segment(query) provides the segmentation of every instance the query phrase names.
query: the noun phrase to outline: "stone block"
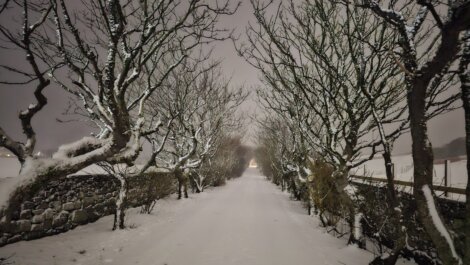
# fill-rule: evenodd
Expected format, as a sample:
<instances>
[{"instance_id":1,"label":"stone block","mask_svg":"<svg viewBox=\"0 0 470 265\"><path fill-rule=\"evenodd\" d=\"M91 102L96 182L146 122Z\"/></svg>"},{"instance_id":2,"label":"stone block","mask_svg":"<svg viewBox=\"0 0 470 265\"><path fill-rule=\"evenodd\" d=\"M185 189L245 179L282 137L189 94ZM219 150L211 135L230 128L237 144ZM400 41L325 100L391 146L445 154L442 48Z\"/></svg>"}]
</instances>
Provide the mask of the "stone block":
<instances>
[{"instance_id":1,"label":"stone block","mask_svg":"<svg viewBox=\"0 0 470 265\"><path fill-rule=\"evenodd\" d=\"M82 201L83 203L83 207L86 207L94 204L95 202L95 197L84 197Z\"/></svg>"},{"instance_id":2,"label":"stone block","mask_svg":"<svg viewBox=\"0 0 470 265\"><path fill-rule=\"evenodd\" d=\"M16 226L17 230L15 231L19 232L17 233L26 232L30 231L32 226L31 221L27 220L20 220L16 222Z\"/></svg>"},{"instance_id":3,"label":"stone block","mask_svg":"<svg viewBox=\"0 0 470 265\"><path fill-rule=\"evenodd\" d=\"M64 203L62 206L64 211L65 210L68 211L72 211L78 208L75 207L75 204L72 202L66 202L68 203Z\"/></svg>"},{"instance_id":4,"label":"stone block","mask_svg":"<svg viewBox=\"0 0 470 265\"><path fill-rule=\"evenodd\" d=\"M62 208L62 204L58 201L53 201L49 203L49 208L52 208L56 210L60 210Z\"/></svg>"},{"instance_id":5,"label":"stone block","mask_svg":"<svg viewBox=\"0 0 470 265\"><path fill-rule=\"evenodd\" d=\"M20 219L31 219L33 215L32 210L30 209L25 209L27 210L22 210L20 213Z\"/></svg>"},{"instance_id":6,"label":"stone block","mask_svg":"<svg viewBox=\"0 0 470 265\"><path fill-rule=\"evenodd\" d=\"M43 223L42 222L43 228L44 231L48 230L52 228L52 221L53 223L52 219L45 219Z\"/></svg>"},{"instance_id":7,"label":"stone block","mask_svg":"<svg viewBox=\"0 0 470 265\"><path fill-rule=\"evenodd\" d=\"M52 222L52 227L54 227L54 228L62 226L67 223L69 217L69 213L65 211L61 211L57 216L56 215Z\"/></svg>"},{"instance_id":8,"label":"stone block","mask_svg":"<svg viewBox=\"0 0 470 265\"><path fill-rule=\"evenodd\" d=\"M34 203L29 201L25 201L25 203L24 201L21 207L22 210L31 209L35 208L34 207Z\"/></svg>"},{"instance_id":9,"label":"stone block","mask_svg":"<svg viewBox=\"0 0 470 265\"><path fill-rule=\"evenodd\" d=\"M71 216L71 220L73 223L80 224L84 224L88 222L88 216L86 212L87 211L81 210L77 210L73 212Z\"/></svg>"},{"instance_id":10,"label":"stone block","mask_svg":"<svg viewBox=\"0 0 470 265\"><path fill-rule=\"evenodd\" d=\"M42 210L49 208L49 206L48 202L44 201L42 202L35 208L40 209L44 209Z\"/></svg>"},{"instance_id":11,"label":"stone block","mask_svg":"<svg viewBox=\"0 0 470 265\"><path fill-rule=\"evenodd\" d=\"M44 228L43 224L32 224L31 229L31 231L43 231L44 229Z\"/></svg>"},{"instance_id":12,"label":"stone block","mask_svg":"<svg viewBox=\"0 0 470 265\"><path fill-rule=\"evenodd\" d=\"M94 211L99 212L97 213L103 214L105 211L104 207L105 209L105 207L103 203L98 203L93 206Z\"/></svg>"},{"instance_id":13,"label":"stone block","mask_svg":"<svg viewBox=\"0 0 470 265\"><path fill-rule=\"evenodd\" d=\"M35 215L41 215L44 211L44 209L35 209L37 210L32 210L32 213Z\"/></svg>"},{"instance_id":14,"label":"stone block","mask_svg":"<svg viewBox=\"0 0 470 265\"><path fill-rule=\"evenodd\" d=\"M32 218L31 222L34 224L38 224L43 222L44 221L44 217L41 213L41 215L36 215Z\"/></svg>"},{"instance_id":15,"label":"stone block","mask_svg":"<svg viewBox=\"0 0 470 265\"><path fill-rule=\"evenodd\" d=\"M8 244L14 243L19 241L23 238L22 237L21 235L16 235L14 236L9 238L7 241Z\"/></svg>"},{"instance_id":16,"label":"stone block","mask_svg":"<svg viewBox=\"0 0 470 265\"><path fill-rule=\"evenodd\" d=\"M74 202L74 205L75 209L80 209L82 206L82 202L79 200L78 200Z\"/></svg>"},{"instance_id":17,"label":"stone block","mask_svg":"<svg viewBox=\"0 0 470 265\"><path fill-rule=\"evenodd\" d=\"M43 214L45 220L52 220L52 219L56 213L57 212L53 209L49 208L45 210Z\"/></svg>"}]
</instances>

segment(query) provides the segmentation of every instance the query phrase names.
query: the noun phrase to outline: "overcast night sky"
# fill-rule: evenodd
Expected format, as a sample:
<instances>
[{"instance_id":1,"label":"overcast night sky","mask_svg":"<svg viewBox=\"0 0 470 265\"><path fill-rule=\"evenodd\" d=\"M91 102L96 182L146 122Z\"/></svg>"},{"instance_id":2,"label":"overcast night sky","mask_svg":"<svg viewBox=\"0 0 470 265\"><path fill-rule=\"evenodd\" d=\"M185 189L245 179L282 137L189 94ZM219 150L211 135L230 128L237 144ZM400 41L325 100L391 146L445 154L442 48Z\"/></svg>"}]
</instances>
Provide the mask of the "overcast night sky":
<instances>
[{"instance_id":1,"label":"overcast night sky","mask_svg":"<svg viewBox=\"0 0 470 265\"><path fill-rule=\"evenodd\" d=\"M59 123L57 119L65 120L76 119L76 117L64 116L62 114L68 105L70 99L68 94L55 86L51 86L46 89L45 93L48 98L49 104L34 119L33 124L38 136L37 150L50 152L54 150L60 145L80 138L91 133L90 127L83 122L77 121L72 121L65 123ZM32 88L25 86L4 86L0 87L0 126L8 133L18 140L22 140L22 136L19 119L17 117L20 110L27 108L33 99ZM216 43L215 58L224 58L223 68L227 76L232 76L233 83L237 85L244 84L248 91L259 84L257 72L241 58L237 54L231 41ZM456 138L464 135L463 111L460 109L434 119L429 123L431 140L434 146L440 146ZM249 0L244 0L236 15L230 17L226 17L221 21L224 27L236 29L235 35L240 36L239 42L244 40L244 29L249 21L254 19ZM0 56L0 62L24 62L24 55L12 52L1 51ZM403 153L412 150L409 135L404 135L395 145L395 153ZM242 107L242 111L252 115L259 111L255 97L254 92ZM247 120L247 125L252 129L253 125ZM0 78L5 75L0 69ZM245 142L252 143L249 138Z\"/></svg>"}]
</instances>

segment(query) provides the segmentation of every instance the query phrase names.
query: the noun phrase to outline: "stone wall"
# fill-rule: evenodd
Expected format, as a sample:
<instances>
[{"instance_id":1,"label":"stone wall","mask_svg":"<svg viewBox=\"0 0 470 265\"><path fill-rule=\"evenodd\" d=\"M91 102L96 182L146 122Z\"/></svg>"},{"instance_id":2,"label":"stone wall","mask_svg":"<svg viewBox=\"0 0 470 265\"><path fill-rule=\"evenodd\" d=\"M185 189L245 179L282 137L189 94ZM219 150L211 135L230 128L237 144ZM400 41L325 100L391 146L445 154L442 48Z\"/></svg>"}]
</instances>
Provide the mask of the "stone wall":
<instances>
[{"instance_id":1,"label":"stone wall","mask_svg":"<svg viewBox=\"0 0 470 265\"><path fill-rule=\"evenodd\" d=\"M396 223L390 221L387 211L388 207L386 204L387 200L387 188L383 186L372 186L366 183L362 184L354 183L357 188L357 192L362 198L358 206L359 210L369 220L361 222L364 234L377 244L392 249L394 246L394 240L396 237ZM407 230L407 248L403 249L401 255L408 258L413 258L416 263L422 265L434 264L437 254L437 250L428 236L418 218L415 201L413 195L405 192L399 192L398 194L401 206L402 215L407 217L403 220ZM456 244L457 251L461 254L464 236L458 232L462 230L465 217L465 203L437 197L436 204L446 225L455 232L454 237Z\"/></svg>"},{"instance_id":2,"label":"stone wall","mask_svg":"<svg viewBox=\"0 0 470 265\"><path fill-rule=\"evenodd\" d=\"M48 182L45 186L41 187L22 202L20 207L9 216L8 220L0 211L0 246L23 240L29 240L64 232L81 225L93 222L104 216L113 214L115 210L115 204L119 188L119 183L117 179L109 175L71 176ZM130 208L142 205L148 198L148 187L151 182L150 176L132 178L129 182L128 203Z\"/></svg>"}]
</instances>

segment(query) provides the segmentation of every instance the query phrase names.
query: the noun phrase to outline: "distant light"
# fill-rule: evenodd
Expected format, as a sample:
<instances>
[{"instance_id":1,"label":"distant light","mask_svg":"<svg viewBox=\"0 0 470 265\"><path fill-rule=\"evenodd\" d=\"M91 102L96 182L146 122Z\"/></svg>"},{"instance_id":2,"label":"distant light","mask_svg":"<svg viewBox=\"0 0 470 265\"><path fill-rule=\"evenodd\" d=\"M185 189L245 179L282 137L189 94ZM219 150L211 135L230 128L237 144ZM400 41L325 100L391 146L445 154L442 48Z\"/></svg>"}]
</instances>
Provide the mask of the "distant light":
<instances>
[{"instance_id":1,"label":"distant light","mask_svg":"<svg viewBox=\"0 0 470 265\"><path fill-rule=\"evenodd\" d=\"M8 157L12 156L10 154L6 154L7 158Z\"/></svg>"}]
</instances>

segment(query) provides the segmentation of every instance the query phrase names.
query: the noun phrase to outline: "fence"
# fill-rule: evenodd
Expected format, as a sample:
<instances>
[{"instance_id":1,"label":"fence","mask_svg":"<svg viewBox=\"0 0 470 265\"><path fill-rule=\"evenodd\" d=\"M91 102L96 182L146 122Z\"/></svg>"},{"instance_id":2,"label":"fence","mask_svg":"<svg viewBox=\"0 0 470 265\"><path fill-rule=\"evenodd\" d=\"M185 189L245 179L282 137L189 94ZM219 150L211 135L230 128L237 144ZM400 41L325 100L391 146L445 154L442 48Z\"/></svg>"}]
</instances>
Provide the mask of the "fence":
<instances>
[{"instance_id":1,"label":"fence","mask_svg":"<svg viewBox=\"0 0 470 265\"><path fill-rule=\"evenodd\" d=\"M458 194L465 195L465 189L457 188L456 187L440 186L433 185L433 189L436 191L441 191L447 193L453 193ZM374 177L369 177L353 175L352 174L351 178L374 182L387 182L387 179L380 178ZM404 181L400 180L393 180L394 184L404 186L413 187L413 182Z\"/></svg>"}]
</instances>

